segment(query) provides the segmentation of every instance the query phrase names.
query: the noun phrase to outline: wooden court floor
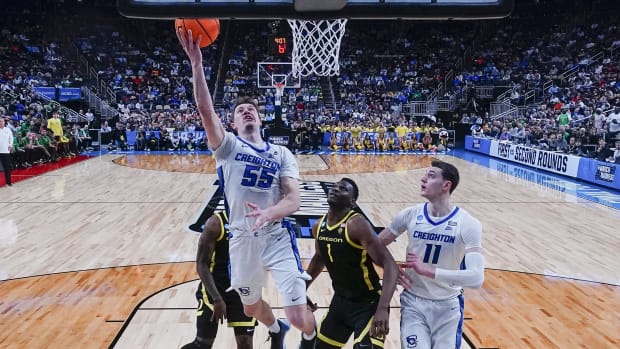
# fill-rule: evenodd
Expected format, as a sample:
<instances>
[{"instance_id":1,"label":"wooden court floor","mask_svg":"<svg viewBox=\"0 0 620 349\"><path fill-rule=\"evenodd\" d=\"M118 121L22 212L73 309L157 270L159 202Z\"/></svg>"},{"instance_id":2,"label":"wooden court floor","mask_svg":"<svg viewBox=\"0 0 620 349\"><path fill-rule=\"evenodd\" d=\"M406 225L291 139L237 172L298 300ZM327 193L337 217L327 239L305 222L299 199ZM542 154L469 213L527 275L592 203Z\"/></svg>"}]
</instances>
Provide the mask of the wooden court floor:
<instances>
[{"instance_id":1,"label":"wooden court floor","mask_svg":"<svg viewBox=\"0 0 620 349\"><path fill-rule=\"evenodd\" d=\"M196 271L193 263L198 235L187 230L216 190L213 159L205 155L104 155L0 189L0 348L177 348L194 338ZM465 291L464 348L620 348L620 277L618 253L620 246L620 212L582 199L449 156L439 156L460 168L462 180L452 200L482 221L487 276L482 289ZM361 188L359 205L375 226L385 226L400 209L419 201L419 179L432 157L419 155L298 155L303 181L335 181L346 175L356 180ZM329 278L324 272L308 293L322 308L316 312L319 320L332 295ZM398 328L399 303L397 295L392 301L391 330L385 348L400 348ZM215 348L234 348L232 331L223 327L218 336ZM397 260L403 260L406 242L401 238L389 248ZM268 348L266 331L261 325L255 335L255 348ZM264 292L277 313L281 313L277 294L271 285ZM312 240L299 239L301 255L307 260L312 254ZM292 330L286 340L290 348L295 348L300 333Z\"/></svg>"}]
</instances>

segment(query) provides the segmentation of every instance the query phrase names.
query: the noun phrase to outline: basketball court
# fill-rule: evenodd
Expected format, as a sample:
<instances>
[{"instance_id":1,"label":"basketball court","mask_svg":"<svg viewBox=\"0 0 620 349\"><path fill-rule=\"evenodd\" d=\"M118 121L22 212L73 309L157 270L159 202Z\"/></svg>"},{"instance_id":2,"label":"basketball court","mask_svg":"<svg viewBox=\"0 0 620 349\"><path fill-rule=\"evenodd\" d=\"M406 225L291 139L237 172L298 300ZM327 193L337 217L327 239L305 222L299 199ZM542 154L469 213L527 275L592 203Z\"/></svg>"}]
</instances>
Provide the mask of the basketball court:
<instances>
[{"instance_id":1,"label":"basketball court","mask_svg":"<svg viewBox=\"0 0 620 349\"><path fill-rule=\"evenodd\" d=\"M214 211L223 208L213 157L204 153L126 153L104 154L0 189L0 295L0 348L178 348L195 338L195 291L198 280L194 262L201 223ZM434 157L455 164L461 172L461 181L452 201L482 221L486 266L484 287L465 290L464 348L620 348L620 276L618 269L620 193L594 188L581 196L583 185L560 178L467 153L452 151L449 155L425 154L345 154L297 155L301 174L301 209L293 217L299 228L300 257L308 264L315 247L308 230L311 223L327 210L325 198L327 186L345 176L354 179L360 187L359 207L377 230L386 226L401 209L420 202L419 180ZM371 18L420 20L502 18L512 11L513 0L441 1L288 1L284 0L223 2L175 1L173 11L156 0L120 0L120 11L129 17L161 18L208 16L222 18L290 18L299 19ZM299 75L292 66L304 63L295 62L279 71L264 69L270 62L259 63L259 87L275 89L279 98L285 88L299 88ZM333 294L329 277L325 271L309 290L309 296L320 306L315 316L320 320ZM391 329L384 348L400 348L399 333L400 306L397 293L391 301ZM222 325L213 348L235 348L233 331ZM279 316L283 314L279 297L271 281L263 294ZM397 261L404 261L407 240L402 238L388 247ZM261 324L254 335L254 348L269 348L267 331ZM301 334L294 328L287 335L287 347L296 348ZM324 58L327 66L338 62L332 51ZM330 40L323 31L315 39ZM335 41L342 30L330 34Z\"/></svg>"},{"instance_id":2,"label":"basketball court","mask_svg":"<svg viewBox=\"0 0 620 349\"><path fill-rule=\"evenodd\" d=\"M11 189L2 189L0 255L2 328L0 346L8 348L42 347L121 348L178 348L195 336L195 291L197 276L194 263L198 234L189 230L218 189L211 156L204 154L166 155L114 154L97 157L15 184ZM619 211L578 197L558 187L548 187L452 156L439 156L459 167L463 180L453 196L454 202L479 218L483 226L483 242L486 253L486 279L482 289L465 291L464 348L616 348L620 342L617 330L620 311L620 278L617 269ZM320 182L333 182L346 175L360 184L360 207L376 228L384 227L401 208L419 201L419 179L433 155L333 155L298 155L302 176L302 202ZM329 277L324 273L308 292L320 307L316 318L320 318L332 295ZM396 295L391 304L391 331L385 348L399 348L399 302ZM218 334L216 348L233 348L233 330L223 327ZM307 262L313 251L312 239L299 238L301 256ZM389 248L397 260L403 261L406 241L401 238ZM260 325L254 339L255 348L266 348L267 332ZM267 287L265 296L282 315L274 287ZM292 329L286 340L291 348L296 346L300 334ZM321 210L319 198L315 207L301 209L311 216Z\"/></svg>"}]
</instances>

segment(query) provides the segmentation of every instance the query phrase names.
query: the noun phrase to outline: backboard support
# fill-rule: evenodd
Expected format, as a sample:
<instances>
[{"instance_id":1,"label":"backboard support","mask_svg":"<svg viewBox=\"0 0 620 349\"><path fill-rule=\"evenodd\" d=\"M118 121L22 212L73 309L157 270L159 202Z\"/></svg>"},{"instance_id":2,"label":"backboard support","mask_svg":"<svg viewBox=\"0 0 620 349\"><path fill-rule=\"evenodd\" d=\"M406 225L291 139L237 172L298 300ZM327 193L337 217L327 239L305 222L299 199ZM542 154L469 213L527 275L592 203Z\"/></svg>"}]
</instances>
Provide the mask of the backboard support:
<instances>
[{"instance_id":1,"label":"backboard support","mask_svg":"<svg viewBox=\"0 0 620 349\"><path fill-rule=\"evenodd\" d=\"M304 19L308 20L341 18L356 19L396 19L419 20L465 20L502 18L510 15L514 7L514 0L347 0L231 0L227 1L213 0L117 0L117 8L122 15L133 18L167 19L182 18L258 19Z\"/></svg>"}]
</instances>

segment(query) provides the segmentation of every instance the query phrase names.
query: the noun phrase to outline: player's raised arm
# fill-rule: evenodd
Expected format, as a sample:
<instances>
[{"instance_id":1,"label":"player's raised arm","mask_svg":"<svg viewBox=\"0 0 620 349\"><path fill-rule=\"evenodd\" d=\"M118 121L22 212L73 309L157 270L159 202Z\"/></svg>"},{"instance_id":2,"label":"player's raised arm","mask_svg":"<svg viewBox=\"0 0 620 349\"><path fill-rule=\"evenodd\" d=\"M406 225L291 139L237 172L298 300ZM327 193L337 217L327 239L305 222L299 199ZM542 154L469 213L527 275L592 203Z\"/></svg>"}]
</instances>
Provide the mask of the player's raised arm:
<instances>
[{"instance_id":1,"label":"player's raised arm","mask_svg":"<svg viewBox=\"0 0 620 349\"><path fill-rule=\"evenodd\" d=\"M177 32L178 39L189 58L191 63L193 82L194 95L197 107L201 117L203 125L207 134L208 145L211 150L217 149L223 140L225 131L220 119L216 113L212 102L212 98L207 85L204 73L204 69L202 61L202 55L200 47L201 36L198 36L195 43L191 29L186 33L180 28Z\"/></svg>"}]
</instances>

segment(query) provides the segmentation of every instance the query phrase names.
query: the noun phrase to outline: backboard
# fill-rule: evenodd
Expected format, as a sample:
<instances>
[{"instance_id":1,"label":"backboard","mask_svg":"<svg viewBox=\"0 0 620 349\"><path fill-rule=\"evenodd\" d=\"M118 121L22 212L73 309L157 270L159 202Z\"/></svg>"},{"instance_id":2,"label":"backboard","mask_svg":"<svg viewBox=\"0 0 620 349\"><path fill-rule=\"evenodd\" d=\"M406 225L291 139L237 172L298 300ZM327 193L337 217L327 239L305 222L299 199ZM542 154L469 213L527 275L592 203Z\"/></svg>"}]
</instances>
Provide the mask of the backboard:
<instances>
[{"instance_id":1,"label":"backboard","mask_svg":"<svg viewBox=\"0 0 620 349\"><path fill-rule=\"evenodd\" d=\"M257 88L274 88L278 84L284 84L284 88L300 88L301 84L301 76L293 77L293 63L289 62L258 62L257 67Z\"/></svg>"},{"instance_id":2,"label":"backboard","mask_svg":"<svg viewBox=\"0 0 620 349\"><path fill-rule=\"evenodd\" d=\"M448 19L461 20L503 18L511 14L514 6L514 0L330 0L231 0L227 1L217 0L117 0L117 6L120 13L126 17L164 19L185 18L255 19L307 19L311 20L340 18L359 19L400 19L423 20L444 20Z\"/></svg>"}]
</instances>

